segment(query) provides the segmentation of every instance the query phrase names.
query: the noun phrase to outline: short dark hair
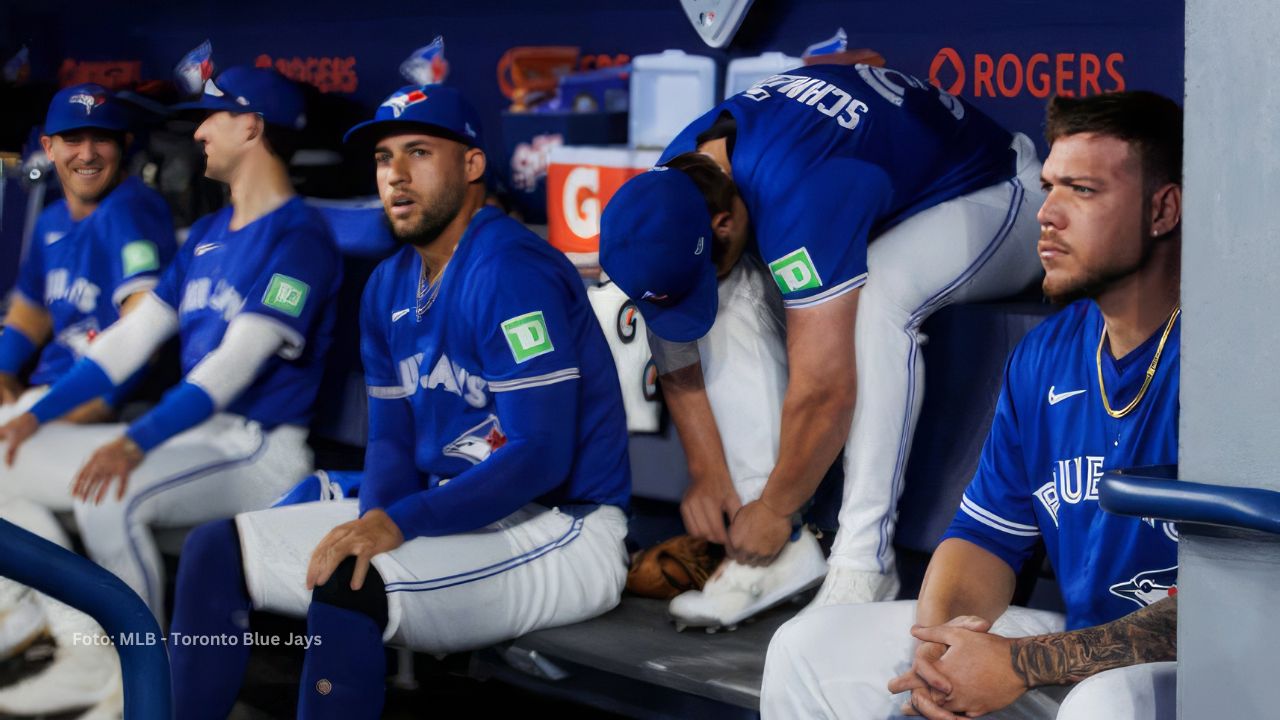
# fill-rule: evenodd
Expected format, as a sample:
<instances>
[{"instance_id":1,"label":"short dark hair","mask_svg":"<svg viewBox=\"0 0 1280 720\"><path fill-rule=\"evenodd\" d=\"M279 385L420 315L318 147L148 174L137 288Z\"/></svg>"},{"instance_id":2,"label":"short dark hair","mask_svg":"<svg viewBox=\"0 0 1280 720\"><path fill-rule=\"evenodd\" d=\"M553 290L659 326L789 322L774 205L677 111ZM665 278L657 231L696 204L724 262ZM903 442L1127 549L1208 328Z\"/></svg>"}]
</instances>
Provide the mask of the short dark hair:
<instances>
[{"instance_id":1,"label":"short dark hair","mask_svg":"<svg viewBox=\"0 0 1280 720\"><path fill-rule=\"evenodd\" d=\"M728 155L732 156L736 140L737 125L735 117L727 111L723 111L717 118L712 125L698 135L695 142L699 147L704 143L723 138L726 140L726 148Z\"/></svg>"},{"instance_id":2,"label":"short dark hair","mask_svg":"<svg viewBox=\"0 0 1280 720\"><path fill-rule=\"evenodd\" d=\"M1050 146L1061 137L1084 133L1095 133L1127 141L1137 154L1143 169L1144 184L1149 192L1166 183L1182 184L1183 112L1175 101L1147 90L1107 93L1079 98L1056 96L1048 104L1045 135Z\"/></svg>"},{"instance_id":3,"label":"short dark hair","mask_svg":"<svg viewBox=\"0 0 1280 720\"><path fill-rule=\"evenodd\" d=\"M667 162L665 166L685 173L695 184L703 195L709 214L714 217L718 213L731 211L737 191L734 181L710 156L695 151L681 154Z\"/></svg>"},{"instance_id":4,"label":"short dark hair","mask_svg":"<svg viewBox=\"0 0 1280 720\"><path fill-rule=\"evenodd\" d=\"M269 123L264 122L264 138L269 151L276 156L287 166L298 148L301 137L299 132L293 129Z\"/></svg>"}]
</instances>

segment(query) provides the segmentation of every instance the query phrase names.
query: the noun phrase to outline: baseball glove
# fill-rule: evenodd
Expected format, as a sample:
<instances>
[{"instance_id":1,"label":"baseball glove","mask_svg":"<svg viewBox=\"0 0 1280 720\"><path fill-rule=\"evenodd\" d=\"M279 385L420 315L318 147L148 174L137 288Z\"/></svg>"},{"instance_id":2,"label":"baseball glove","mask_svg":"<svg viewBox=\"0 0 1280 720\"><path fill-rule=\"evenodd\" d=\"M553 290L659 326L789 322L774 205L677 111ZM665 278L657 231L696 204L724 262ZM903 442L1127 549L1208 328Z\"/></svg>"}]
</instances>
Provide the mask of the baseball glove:
<instances>
[{"instance_id":1,"label":"baseball glove","mask_svg":"<svg viewBox=\"0 0 1280 720\"><path fill-rule=\"evenodd\" d=\"M700 589L723 558L723 551L720 546L711 544L704 540L681 534L633 555L625 589L637 595L667 600L689 590Z\"/></svg>"}]
</instances>

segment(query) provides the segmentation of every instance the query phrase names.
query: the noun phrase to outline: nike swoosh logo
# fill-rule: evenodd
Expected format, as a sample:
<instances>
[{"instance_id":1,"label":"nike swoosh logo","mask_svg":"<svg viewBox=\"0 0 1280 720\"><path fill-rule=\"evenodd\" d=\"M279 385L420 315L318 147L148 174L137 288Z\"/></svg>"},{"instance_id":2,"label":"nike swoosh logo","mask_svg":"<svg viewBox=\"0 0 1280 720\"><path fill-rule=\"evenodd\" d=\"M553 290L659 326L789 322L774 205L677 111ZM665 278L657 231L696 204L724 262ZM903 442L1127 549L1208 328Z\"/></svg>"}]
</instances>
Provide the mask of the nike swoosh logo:
<instances>
[{"instance_id":1,"label":"nike swoosh logo","mask_svg":"<svg viewBox=\"0 0 1280 720\"><path fill-rule=\"evenodd\" d=\"M46 246L54 244L60 240L65 236L64 232L46 232L45 241Z\"/></svg>"},{"instance_id":2,"label":"nike swoosh logo","mask_svg":"<svg viewBox=\"0 0 1280 720\"><path fill-rule=\"evenodd\" d=\"M1058 394L1055 393L1055 387L1051 386L1048 393L1048 401L1050 405L1055 405L1062 401L1072 397L1086 392L1086 389L1082 389Z\"/></svg>"},{"instance_id":3,"label":"nike swoosh logo","mask_svg":"<svg viewBox=\"0 0 1280 720\"><path fill-rule=\"evenodd\" d=\"M404 316L410 312L411 308L406 308L393 312L391 317L393 323L397 321Z\"/></svg>"},{"instance_id":4,"label":"nike swoosh logo","mask_svg":"<svg viewBox=\"0 0 1280 720\"><path fill-rule=\"evenodd\" d=\"M194 251L194 255L198 257L206 253L221 247L221 243L206 243L197 246Z\"/></svg>"}]
</instances>

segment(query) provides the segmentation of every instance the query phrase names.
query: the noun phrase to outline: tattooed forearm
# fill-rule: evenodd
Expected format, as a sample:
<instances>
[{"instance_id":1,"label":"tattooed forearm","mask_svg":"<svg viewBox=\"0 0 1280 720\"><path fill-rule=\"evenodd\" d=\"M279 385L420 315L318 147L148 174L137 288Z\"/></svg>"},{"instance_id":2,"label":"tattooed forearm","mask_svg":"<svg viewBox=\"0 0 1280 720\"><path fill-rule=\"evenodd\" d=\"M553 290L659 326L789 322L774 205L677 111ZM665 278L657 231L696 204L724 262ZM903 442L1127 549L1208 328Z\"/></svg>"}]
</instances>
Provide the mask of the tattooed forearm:
<instances>
[{"instance_id":1,"label":"tattooed forearm","mask_svg":"<svg viewBox=\"0 0 1280 720\"><path fill-rule=\"evenodd\" d=\"M1016 639L1011 648L1012 667L1028 687L1075 683L1102 671L1143 663L1176 659L1177 634L1176 629L1177 612L1176 595L1104 625L1074 631Z\"/></svg>"}]
</instances>

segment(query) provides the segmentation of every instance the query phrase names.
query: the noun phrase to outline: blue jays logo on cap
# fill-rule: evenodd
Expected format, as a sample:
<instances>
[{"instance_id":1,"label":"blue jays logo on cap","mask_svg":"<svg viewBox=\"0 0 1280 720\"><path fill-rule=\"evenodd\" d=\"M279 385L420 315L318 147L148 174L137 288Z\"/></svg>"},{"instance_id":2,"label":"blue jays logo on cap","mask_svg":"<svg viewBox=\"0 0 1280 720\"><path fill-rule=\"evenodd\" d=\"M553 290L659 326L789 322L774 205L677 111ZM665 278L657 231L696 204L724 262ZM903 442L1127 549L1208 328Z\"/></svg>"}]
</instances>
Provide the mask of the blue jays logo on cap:
<instances>
[{"instance_id":1,"label":"blue jays logo on cap","mask_svg":"<svg viewBox=\"0 0 1280 720\"><path fill-rule=\"evenodd\" d=\"M223 98L228 96L216 83L213 79L207 79L203 88L203 94L210 97ZM241 107L247 107L251 104L249 100L243 96L237 96L230 99Z\"/></svg>"},{"instance_id":2,"label":"blue jays logo on cap","mask_svg":"<svg viewBox=\"0 0 1280 720\"><path fill-rule=\"evenodd\" d=\"M116 101L110 90L95 83L83 83L63 89L55 95L49 106L44 129L45 134L52 135L85 128L96 128L114 131L126 131L129 126L128 113L123 104Z\"/></svg>"},{"instance_id":3,"label":"blue jays logo on cap","mask_svg":"<svg viewBox=\"0 0 1280 720\"><path fill-rule=\"evenodd\" d=\"M406 125L416 125L438 131L451 138L468 145L479 147L483 144L478 113L457 89L437 84L418 86L405 86L388 96L379 106L373 119L353 126L344 137L344 143L360 143L395 130L404 131Z\"/></svg>"},{"instance_id":4,"label":"blue jays logo on cap","mask_svg":"<svg viewBox=\"0 0 1280 720\"><path fill-rule=\"evenodd\" d=\"M395 118L399 118L408 106L427 100L428 95L420 89L415 89L409 92L398 92L394 94L381 104L381 107L386 107L391 109Z\"/></svg>"},{"instance_id":5,"label":"blue jays logo on cap","mask_svg":"<svg viewBox=\"0 0 1280 720\"><path fill-rule=\"evenodd\" d=\"M174 110L203 110L211 112L257 113L268 123L288 128L301 129L306 126L305 103L301 90L291 81L272 69L245 67L229 67L216 78L205 80L201 97L197 100L172 106Z\"/></svg>"},{"instance_id":6,"label":"blue jays logo on cap","mask_svg":"<svg viewBox=\"0 0 1280 720\"><path fill-rule=\"evenodd\" d=\"M71 96L68 101L72 104L79 104L84 106L86 114L91 114L94 108L103 104L106 100L105 96L85 93L78 93Z\"/></svg>"},{"instance_id":7,"label":"blue jays logo on cap","mask_svg":"<svg viewBox=\"0 0 1280 720\"><path fill-rule=\"evenodd\" d=\"M644 301L660 308L664 308L672 306L676 304L669 293L657 293L647 290L641 295L640 300Z\"/></svg>"}]
</instances>

